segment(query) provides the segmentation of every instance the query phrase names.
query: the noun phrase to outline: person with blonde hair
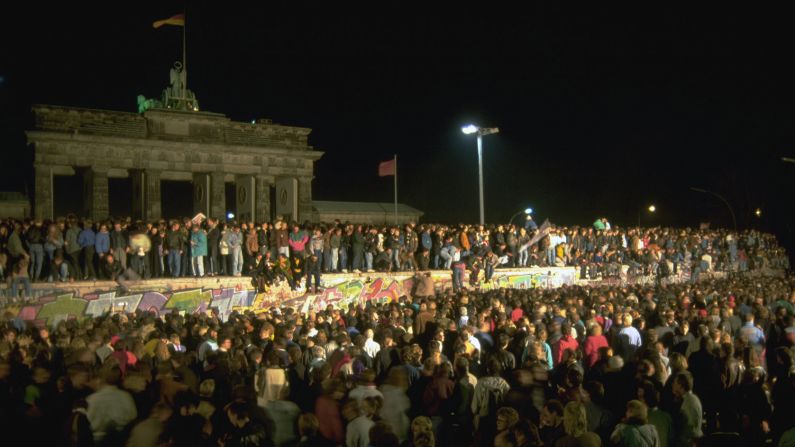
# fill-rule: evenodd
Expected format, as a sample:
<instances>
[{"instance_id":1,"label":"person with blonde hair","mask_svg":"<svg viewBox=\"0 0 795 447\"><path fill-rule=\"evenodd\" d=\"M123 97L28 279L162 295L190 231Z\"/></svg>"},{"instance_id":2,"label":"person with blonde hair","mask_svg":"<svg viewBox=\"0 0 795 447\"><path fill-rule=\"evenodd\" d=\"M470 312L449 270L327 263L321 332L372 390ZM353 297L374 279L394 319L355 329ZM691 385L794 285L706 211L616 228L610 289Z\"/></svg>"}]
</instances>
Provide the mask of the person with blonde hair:
<instances>
[{"instance_id":1,"label":"person with blonde hair","mask_svg":"<svg viewBox=\"0 0 795 447\"><path fill-rule=\"evenodd\" d=\"M576 401L572 401L567 404L564 409L563 424L566 435L555 443L555 447L599 447L602 445L600 437L596 434L588 431L588 424L585 405Z\"/></svg>"},{"instance_id":2,"label":"person with blonde hair","mask_svg":"<svg viewBox=\"0 0 795 447\"><path fill-rule=\"evenodd\" d=\"M433 433L433 425L431 419L425 416L418 416L412 421L411 425L412 441L411 443L412 447L435 447L435 437Z\"/></svg>"},{"instance_id":3,"label":"person with blonde hair","mask_svg":"<svg viewBox=\"0 0 795 447\"><path fill-rule=\"evenodd\" d=\"M412 420L411 425L412 438L418 434L424 432L432 432L432 423L431 419L425 416L418 416Z\"/></svg>"},{"instance_id":4,"label":"person with blonde hair","mask_svg":"<svg viewBox=\"0 0 795 447\"><path fill-rule=\"evenodd\" d=\"M514 408L508 407L502 407L497 410L496 425L496 429L497 433L494 439L494 446L502 446L513 445L512 430L519 420L519 414Z\"/></svg>"}]
</instances>

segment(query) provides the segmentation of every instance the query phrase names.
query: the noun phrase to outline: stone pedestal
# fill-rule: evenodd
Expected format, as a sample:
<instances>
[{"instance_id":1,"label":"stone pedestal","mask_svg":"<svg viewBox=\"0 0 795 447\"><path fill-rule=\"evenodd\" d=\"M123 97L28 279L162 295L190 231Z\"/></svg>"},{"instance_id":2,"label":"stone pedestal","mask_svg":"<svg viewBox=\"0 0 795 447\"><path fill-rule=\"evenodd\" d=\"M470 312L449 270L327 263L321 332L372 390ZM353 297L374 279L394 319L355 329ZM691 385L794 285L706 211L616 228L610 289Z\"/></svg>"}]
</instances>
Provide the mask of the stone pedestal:
<instances>
[{"instance_id":1,"label":"stone pedestal","mask_svg":"<svg viewBox=\"0 0 795 447\"><path fill-rule=\"evenodd\" d=\"M38 219L52 219L54 214L53 207L54 203L53 178L52 167L47 165L35 165L35 207L34 216Z\"/></svg>"},{"instance_id":2,"label":"stone pedestal","mask_svg":"<svg viewBox=\"0 0 795 447\"><path fill-rule=\"evenodd\" d=\"M105 219L109 216L108 169L103 167L90 167L85 169L84 174L84 215L91 217L94 221Z\"/></svg>"}]
</instances>

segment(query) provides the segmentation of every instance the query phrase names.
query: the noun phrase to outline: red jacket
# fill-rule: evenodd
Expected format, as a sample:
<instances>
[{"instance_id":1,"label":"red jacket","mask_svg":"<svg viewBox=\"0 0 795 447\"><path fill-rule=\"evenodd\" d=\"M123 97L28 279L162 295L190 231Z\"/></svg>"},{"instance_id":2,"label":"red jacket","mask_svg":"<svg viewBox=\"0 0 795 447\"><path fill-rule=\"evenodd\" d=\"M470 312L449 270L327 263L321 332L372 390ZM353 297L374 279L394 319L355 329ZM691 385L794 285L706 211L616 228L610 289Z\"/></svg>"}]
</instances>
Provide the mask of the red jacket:
<instances>
[{"instance_id":1,"label":"red jacket","mask_svg":"<svg viewBox=\"0 0 795 447\"><path fill-rule=\"evenodd\" d=\"M315 404L315 413L319 422L318 431L326 440L330 441L335 445L342 445L345 441L345 435L344 428L340 412L339 403L329 396L321 395L317 400Z\"/></svg>"},{"instance_id":2,"label":"red jacket","mask_svg":"<svg viewBox=\"0 0 795 447\"><path fill-rule=\"evenodd\" d=\"M583 351L584 356L583 361L586 368L590 368L599 360L599 349L603 347L608 347L608 343L606 337L602 334L597 336L588 336L584 342Z\"/></svg>"},{"instance_id":3,"label":"red jacket","mask_svg":"<svg viewBox=\"0 0 795 447\"><path fill-rule=\"evenodd\" d=\"M571 350L576 351L579 345L576 339L569 335L567 336L563 336L558 340L557 345L557 349L553 349L554 354L553 363L554 365L558 365L562 361L564 352L568 349L573 349Z\"/></svg>"}]
</instances>

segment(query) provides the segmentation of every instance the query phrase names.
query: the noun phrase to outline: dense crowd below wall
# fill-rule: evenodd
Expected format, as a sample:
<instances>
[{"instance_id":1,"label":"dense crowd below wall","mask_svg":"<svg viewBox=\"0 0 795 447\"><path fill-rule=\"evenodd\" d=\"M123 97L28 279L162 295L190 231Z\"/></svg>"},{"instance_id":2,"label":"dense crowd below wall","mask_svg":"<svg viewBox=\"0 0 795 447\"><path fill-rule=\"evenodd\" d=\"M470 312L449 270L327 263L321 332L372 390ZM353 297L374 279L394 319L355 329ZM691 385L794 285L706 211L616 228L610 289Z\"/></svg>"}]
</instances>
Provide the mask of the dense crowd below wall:
<instances>
[{"instance_id":1,"label":"dense crowd below wall","mask_svg":"<svg viewBox=\"0 0 795 447\"><path fill-rule=\"evenodd\" d=\"M0 432L34 446L273 446L424 447L445 446L521 447L530 446L790 446L795 440L795 276L772 278L736 274L726 279L703 279L696 283L590 287L568 286L556 289L439 290L419 287L414 295L383 304L374 300L302 314L287 306L256 312L233 312L225 322L212 312L183 315L176 312L157 315L140 311L61 321L51 328L36 327L7 311L0 320Z\"/></svg>"},{"instance_id":2,"label":"dense crowd below wall","mask_svg":"<svg viewBox=\"0 0 795 447\"><path fill-rule=\"evenodd\" d=\"M622 276L656 275L661 278L686 272L696 281L701 273L710 271L741 272L766 268L789 269L788 258L773 236L753 231L700 230L663 228L614 228L603 218L586 227L537 227L531 219L524 226L506 225L472 225L410 224L403 227L365 225L336 222L324 224L302 224L278 220L272 223L235 222L225 223L213 218L197 221L189 219L149 222L115 219L99 222L70 216L52 221L30 220L0 220L0 279L9 281L11 296L30 295L30 281L131 280L165 277L241 276L249 274L261 289L274 281L285 280L294 288L306 280L307 289L318 289L321 274L331 272L451 270L456 290L461 289L465 270L473 284L482 279L489 281L496 268L536 266L576 266L582 279L602 279Z\"/></svg>"}]
</instances>

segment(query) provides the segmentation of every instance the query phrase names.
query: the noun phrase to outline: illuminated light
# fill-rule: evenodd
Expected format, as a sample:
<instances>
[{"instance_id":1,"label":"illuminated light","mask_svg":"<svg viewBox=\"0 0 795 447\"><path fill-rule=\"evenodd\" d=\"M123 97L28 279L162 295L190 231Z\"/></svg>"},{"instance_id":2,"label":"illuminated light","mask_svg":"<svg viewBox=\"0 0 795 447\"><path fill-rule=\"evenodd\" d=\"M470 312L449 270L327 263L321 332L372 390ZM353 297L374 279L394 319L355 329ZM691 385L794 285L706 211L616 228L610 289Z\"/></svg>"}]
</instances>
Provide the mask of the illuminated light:
<instances>
[{"instance_id":1,"label":"illuminated light","mask_svg":"<svg viewBox=\"0 0 795 447\"><path fill-rule=\"evenodd\" d=\"M231 220L232 218L233 220L235 216L234 213L230 212L227 214L227 218Z\"/></svg>"},{"instance_id":2,"label":"illuminated light","mask_svg":"<svg viewBox=\"0 0 795 447\"><path fill-rule=\"evenodd\" d=\"M654 211L655 213L656 209L655 205L651 205L648 207L648 211L653 213Z\"/></svg>"},{"instance_id":3,"label":"illuminated light","mask_svg":"<svg viewBox=\"0 0 795 447\"><path fill-rule=\"evenodd\" d=\"M757 208L754 213L757 217L761 217L762 211L760 208Z\"/></svg>"},{"instance_id":4,"label":"illuminated light","mask_svg":"<svg viewBox=\"0 0 795 447\"><path fill-rule=\"evenodd\" d=\"M478 132L479 128L476 126L472 124L462 127L462 132L465 134L472 134Z\"/></svg>"},{"instance_id":5,"label":"illuminated light","mask_svg":"<svg viewBox=\"0 0 795 447\"><path fill-rule=\"evenodd\" d=\"M526 210L525 208L525 213L528 214L528 215L533 213L533 209L531 208L527 208Z\"/></svg>"}]
</instances>

